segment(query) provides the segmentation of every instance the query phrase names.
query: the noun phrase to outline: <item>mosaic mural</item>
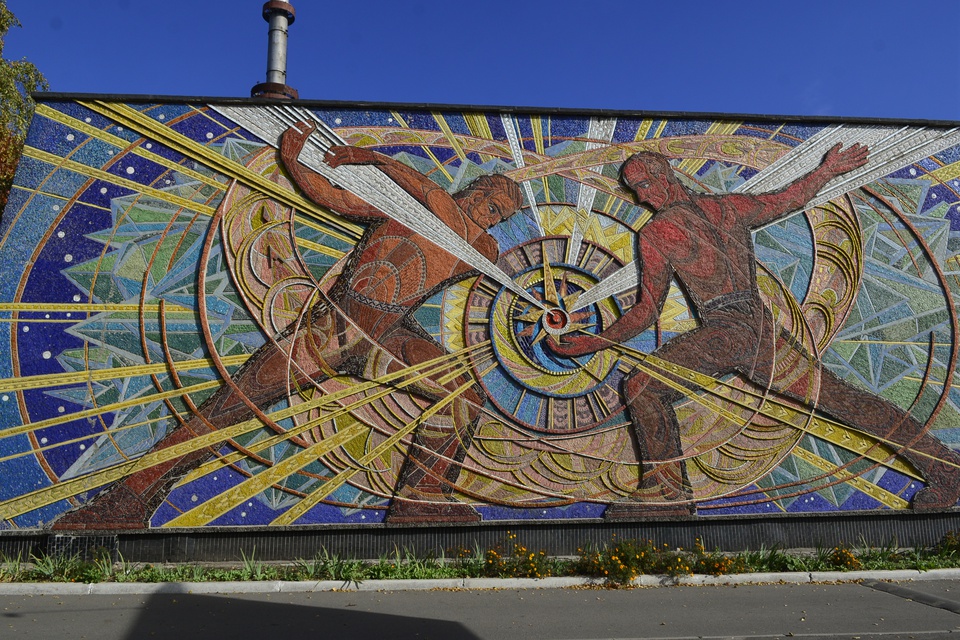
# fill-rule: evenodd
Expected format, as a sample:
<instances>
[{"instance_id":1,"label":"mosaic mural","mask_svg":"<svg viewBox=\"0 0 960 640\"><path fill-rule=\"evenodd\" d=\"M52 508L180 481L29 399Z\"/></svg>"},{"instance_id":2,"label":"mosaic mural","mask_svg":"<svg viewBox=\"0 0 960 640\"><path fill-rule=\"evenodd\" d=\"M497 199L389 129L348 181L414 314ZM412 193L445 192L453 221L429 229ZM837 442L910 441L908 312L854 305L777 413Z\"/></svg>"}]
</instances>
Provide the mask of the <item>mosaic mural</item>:
<instances>
[{"instance_id":1,"label":"mosaic mural","mask_svg":"<svg viewBox=\"0 0 960 640\"><path fill-rule=\"evenodd\" d=\"M515 519L694 517L952 507L960 495L960 396L956 391L959 324L954 299L960 288L960 131L918 124L726 119L291 103L157 102L52 95L40 101L0 230L0 527L68 530L340 523L454 523Z\"/></svg>"}]
</instances>

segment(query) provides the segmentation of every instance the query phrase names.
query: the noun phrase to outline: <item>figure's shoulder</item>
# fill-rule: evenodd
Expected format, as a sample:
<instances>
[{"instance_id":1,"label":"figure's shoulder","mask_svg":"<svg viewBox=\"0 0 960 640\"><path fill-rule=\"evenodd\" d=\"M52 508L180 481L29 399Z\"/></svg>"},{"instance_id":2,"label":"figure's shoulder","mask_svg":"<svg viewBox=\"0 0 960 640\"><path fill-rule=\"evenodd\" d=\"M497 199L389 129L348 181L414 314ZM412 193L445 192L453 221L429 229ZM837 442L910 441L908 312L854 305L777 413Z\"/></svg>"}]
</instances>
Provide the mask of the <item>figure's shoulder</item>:
<instances>
[{"instance_id":1,"label":"figure's shoulder","mask_svg":"<svg viewBox=\"0 0 960 640\"><path fill-rule=\"evenodd\" d=\"M705 194L698 194L694 201L699 208L705 212L718 213L732 207L737 208L741 202L749 201L751 196L735 193L722 193L718 194L710 193Z\"/></svg>"},{"instance_id":2,"label":"figure's shoulder","mask_svg":"<svg viewBox=\"0 0 960 640\"><path fill-rule=\"evenodd\" d=\"M488 233L482 234L474 241L473 246L485 257L492 262L495 262L499 256L499 245L495 238Z\"/></svg>"},{"instance_id":3,"label":"figure's shoulder","mask_svg":"<svg viewBox=\"0 0 960 640\"><path fill-rule=\"evenodd\" d=\"M695 201L699 207L704 208L716 209L722 206L724 199L732 196L735 194L721 194L706 193L702 194L696 194Z\"/></svg>"},{"instance_id":4,"label":"figure's shoulder","mask_svg":"<svg viewBox=\"0 0 960 640\"><path fill-rule=\"evenodd\" d=\"M697 204L710 223L725 228L739 223L743 216L756 209L758 205L757 201L752 195L735 193L713 194L698 196Z\"/></svg>"},{"instance_id":5,"label":"figure's shoulder","mask_svg":"<svg viewBox=\"0 0 960 640\"><path fill-rule=\"evenodd\" d=\"M652 242L680 239L686 236L686 230L690 228L689 220L691 213L684 207L675 205L657 212L651 220L638 232L641 239Z\"/></svg>"}]
</instances>

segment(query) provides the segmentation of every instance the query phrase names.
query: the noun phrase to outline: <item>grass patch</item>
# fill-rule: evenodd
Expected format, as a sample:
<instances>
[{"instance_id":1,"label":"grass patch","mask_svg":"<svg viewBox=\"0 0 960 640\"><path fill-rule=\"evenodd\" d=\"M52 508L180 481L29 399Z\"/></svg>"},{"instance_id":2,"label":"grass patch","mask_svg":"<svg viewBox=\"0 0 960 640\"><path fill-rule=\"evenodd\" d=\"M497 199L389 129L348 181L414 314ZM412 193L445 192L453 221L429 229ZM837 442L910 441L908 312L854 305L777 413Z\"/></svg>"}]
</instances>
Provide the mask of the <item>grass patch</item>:
<instances>
[{"instance_id":1,"label":"grass patch","mask_svg":"<svg viewBox=\"0 0 960 640\"><path fill-rule=\"evenodd\" d=\"M248 554L242 550L237 564L227 567L191 563L168 565L115 561L105 552L90 560L68 555L8 556L0 552L0 582L192 582L280 580L298 581L325 580L359 583L365 580L495 577L543 578L550 576L590 576L610 586L626 585L641 575L683 576L693 574L720 575L746 573L835 571L960 568L960 533L951 531L938 544L928 548L900 548L894 543L881 547L841 545L800 553L775 547L732 553L706 549L699 538L692 549L674 548L650 540L616 539L600 546L580 549L574 558L554 558L545 551L528 548L514 533L508 532L505 538L491 548L456 549L448 557L422 557L407 549L398 548L374 561L344 557L321 548L313 558L282 564L265 562L257 558L255 549Z\"/></svg>"}]
</instances>

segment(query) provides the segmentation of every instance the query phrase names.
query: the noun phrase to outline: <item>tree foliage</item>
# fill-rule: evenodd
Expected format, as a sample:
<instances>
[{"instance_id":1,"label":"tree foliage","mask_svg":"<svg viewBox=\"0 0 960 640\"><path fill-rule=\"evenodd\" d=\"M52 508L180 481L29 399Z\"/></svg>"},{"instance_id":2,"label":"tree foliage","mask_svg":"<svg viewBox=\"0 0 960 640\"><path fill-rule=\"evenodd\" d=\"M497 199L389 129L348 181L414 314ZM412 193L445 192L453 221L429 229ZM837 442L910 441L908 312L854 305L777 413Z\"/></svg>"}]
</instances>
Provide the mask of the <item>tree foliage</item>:
<instances>
[{"instance_id":1,"label":"tree foliage","mask_svg":"<svg viewBox=\"0 0 960 640\"><path fill-rule=\"evenodd\" d=\"M48 89L47 81L34 64L25 59L17 60L7 60L3 55L5 37L10 29L22 26L13 13L8 9L4 0L0 0L0 213L5 206L14 174L34 108L30 92Z\"/></svg>"}]
</instances>

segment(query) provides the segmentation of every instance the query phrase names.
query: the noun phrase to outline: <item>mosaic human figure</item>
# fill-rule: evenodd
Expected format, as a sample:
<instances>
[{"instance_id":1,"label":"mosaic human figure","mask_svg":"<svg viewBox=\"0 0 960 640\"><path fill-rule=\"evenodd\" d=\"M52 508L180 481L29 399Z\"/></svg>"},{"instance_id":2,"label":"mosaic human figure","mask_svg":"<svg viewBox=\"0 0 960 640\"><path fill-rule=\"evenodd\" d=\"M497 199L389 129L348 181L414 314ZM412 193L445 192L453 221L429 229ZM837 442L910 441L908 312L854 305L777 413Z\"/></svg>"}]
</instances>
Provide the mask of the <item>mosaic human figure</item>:
<instances>
[{"instance_id":1,"label":"mosaic human figure","mask_svg":"<svg viewBox=\"0 0 960 640\"><path fill-rule=\"evenodd\" d=\"M354 194L335 185L297 160L315 125L301 123L288 129L281 137L280 156L286 171L308 198L346 219L367 227L326 296L313 306L305 323L292 325L256 351L222 388L200 406L198 414L160 440L152 450L183 444L192 438L252 418L297 390L340 374L361 375L370 357L385 350L391 357L387 373L418 365L447 354L444 349L414 320L413 313L429 297L450 284L476 274L471 266L393 219ZM485 397L465 374L452 378L444 370L406 389L434 403L455 391L461 394L449 408L447 424L421 425L414 433L386 518L392 522L478 521L481 515L471 506L454 500L450 494ZM334 146L325 159L330 166L369 165L379 169L437 217L437 223L446 225L491 261L498 259L499 246L487 230L517 212L523 203L518 184L503 175L483 175L453 195L417 171L382 154L352 146ZM54 523L54 529L127 529L148 527L149 518L183 476L214 455L207 448L134 473Z\"/></svg>"},{"instance_id":2,"label":"mosaic human figure","mask_svg":"<svg viewBox=\"0 0 960 640\"><path fill-rule=\"evenodd\" d=\"M558 354L573 358L606 349L640 334L657 321L674 277L680 282L700 322L698 328L671 339L652 353L658 358L715 378L737 373L763 388L803 402L803 394L789 388L778 388L773 373L775 347L803 350L789 333L776 325L772 312L761 302L751 232L804 207L829 181L867 163L868 148L856 144L844 150L839 143L827 152L817 167L779 191L755 195L707 195L693 192L681 184L664 155L646 151L631 156L621 168L621 181L636 193L639 203L651 209L654 217L638 233L638 265L641 273L637 304L597 335L567 335L547 342ZM609 506L605 517L615 519L654 514L691 514L695 509L683 459L679 427L673 404L685 396L638 367L624 378L622 389L628 407L641 466L641 479L635 493ZM927 486L914 495L910 505L916 510L955 506L960 494L960 457L925 430L922 424L885 399L847 383L821 365L811 353L802 354L821 377L816 410L855 429L885 440L922 473Z\"/></svg>"}]
</instances>

